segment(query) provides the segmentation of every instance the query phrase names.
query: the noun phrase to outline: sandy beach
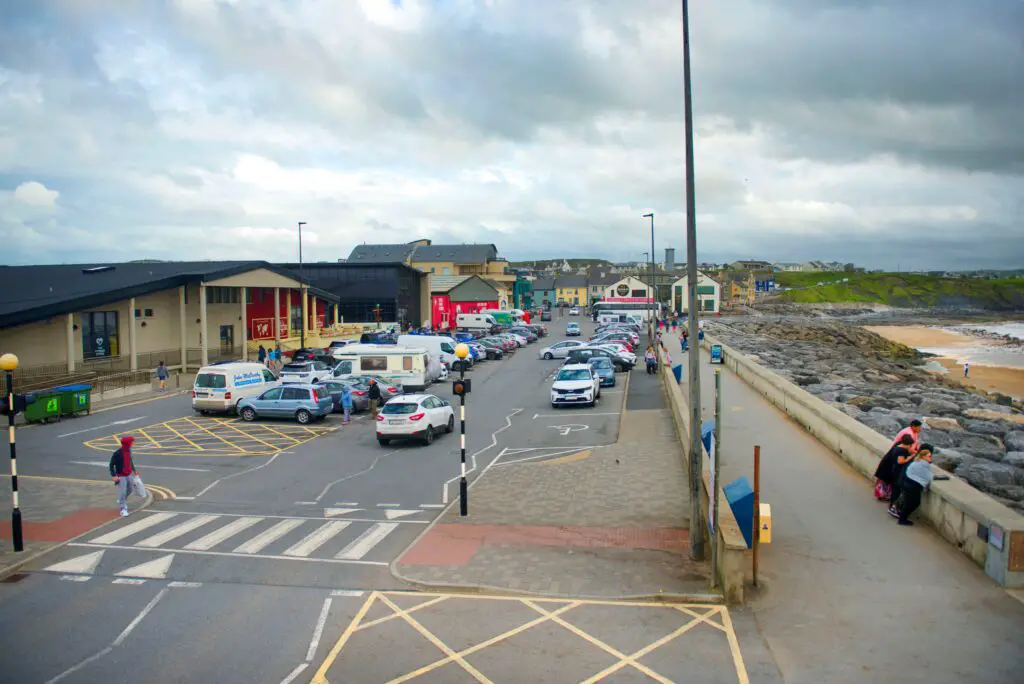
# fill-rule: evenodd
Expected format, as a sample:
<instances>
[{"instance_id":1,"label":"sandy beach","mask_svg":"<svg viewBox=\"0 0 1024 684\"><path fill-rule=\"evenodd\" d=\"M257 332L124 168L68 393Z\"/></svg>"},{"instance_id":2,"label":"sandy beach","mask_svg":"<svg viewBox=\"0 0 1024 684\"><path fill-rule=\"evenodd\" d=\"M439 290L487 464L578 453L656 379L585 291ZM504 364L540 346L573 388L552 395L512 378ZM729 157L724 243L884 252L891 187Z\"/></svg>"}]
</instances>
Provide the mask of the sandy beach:
<instances>
[{"instance_id":1,"label":"sandy beach","mask_svg":"<svg viewBox=\"0 0 1024 684\"><path fill-rule=\"evenodd\" d=\"M1017 357L1022 355L1007 356L1000 353L1004 345L969 335L927 326L864 326L870 330L890 340L904 344L925 352L941 354L934 360L949 371L946 377L982 390L1002 393L1018 399L1024 399L1024 368L1020 367ZM993 358L1004 358L1009 362L1018 361L1013 365L1001 365L984 362L986 356ZM963 378L963 360L971 361L969 378Z\"/></svg>"}]
</instances>

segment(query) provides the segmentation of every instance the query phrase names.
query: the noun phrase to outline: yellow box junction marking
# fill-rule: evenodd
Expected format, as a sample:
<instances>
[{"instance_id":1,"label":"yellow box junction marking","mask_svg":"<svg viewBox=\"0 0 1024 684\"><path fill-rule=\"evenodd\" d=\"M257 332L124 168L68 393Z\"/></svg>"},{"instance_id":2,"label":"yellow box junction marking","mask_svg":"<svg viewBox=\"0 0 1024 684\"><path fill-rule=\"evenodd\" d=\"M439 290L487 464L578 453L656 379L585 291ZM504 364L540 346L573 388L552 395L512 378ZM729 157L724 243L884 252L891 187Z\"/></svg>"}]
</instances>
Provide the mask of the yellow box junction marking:
<instances>
[{"instance_id":1,"label":"yellow box junction marking","mask_svg":"<svg viewBox=\"0 0 1024 684\"><path fill-rule=\"evenodd\" d=\"M292 425L283 422L270 425L258 422L248 423L235 418L183 417L139 428L130 428L116 434L84 441L85 446L108 454L118 448L121 436L130 434L136 437L133 452L140 455L160 456L240 457L269 455L298 446L333 431L337 427Z\"/></svg>"},{"instance_id":2,"label":"yellow box junction marking","mask_svg":"<svg viewBox=\"0 0 1024 684\"><path fill-rule=\"evenodd\" d=\"M587 679L585 683L598 682L627 667L634 668L654 681L671 684L671 680L640 663L639 659L675 640L698 626L705 625L725 633L736 672L738 684L749 684L749 679L728 610L725 606L695 604L691 605L650 602L525 598L460 594L443 594L424 592L383 592L373 591L329 652L311 680L311 684L330 684L327 675L354 634L394 620L402 620L438 648L444 657L392 680L391 684L410 681L454 662L476 681L489 684L493 681L466 661L467 657L546 622L553 622L588 643L617 659L615 663ZM539 616L503 633L461 651L456 652L412 616L416 613L450 599L519 603L537 612ZM630 654L623 653L574 625L562 616L574 609L590 605L625 607L648 607L654 609L677 611L685 617L685 623L667 635ZM378 602L391 610L391 614L366 622L362 622L373 605ZM425 601L404 610L388 597L423 597ZM720 621L713 618L720 615Z\"/></svg>"}]
</instances>

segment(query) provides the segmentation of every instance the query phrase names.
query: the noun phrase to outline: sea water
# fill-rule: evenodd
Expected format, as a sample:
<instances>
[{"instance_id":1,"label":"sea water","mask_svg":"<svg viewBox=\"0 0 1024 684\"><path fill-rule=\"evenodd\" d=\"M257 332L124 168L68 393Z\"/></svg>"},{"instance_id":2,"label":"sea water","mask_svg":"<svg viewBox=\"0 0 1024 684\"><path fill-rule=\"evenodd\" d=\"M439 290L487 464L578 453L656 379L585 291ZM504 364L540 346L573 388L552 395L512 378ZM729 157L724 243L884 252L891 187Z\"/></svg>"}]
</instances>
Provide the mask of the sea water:
<instances>
[{"instance_id":1,"label":"sea water","mask_svg":"<svg viewBox=\"0 0 1024 684\"><path fill-rule=\"evenodd\" d=\"M998 335L1008 335L1018 343L1007 346L987 346L984 338L975 338L979 341L977 346L953 349L941 348L921 348L920 351L954 359L959 363L968 363L977 365L1024 368L1024 322L1009 322L969 324L949 327L949 331L969 335L968 330L979 330Z\"/></svg>"}]
</instances>

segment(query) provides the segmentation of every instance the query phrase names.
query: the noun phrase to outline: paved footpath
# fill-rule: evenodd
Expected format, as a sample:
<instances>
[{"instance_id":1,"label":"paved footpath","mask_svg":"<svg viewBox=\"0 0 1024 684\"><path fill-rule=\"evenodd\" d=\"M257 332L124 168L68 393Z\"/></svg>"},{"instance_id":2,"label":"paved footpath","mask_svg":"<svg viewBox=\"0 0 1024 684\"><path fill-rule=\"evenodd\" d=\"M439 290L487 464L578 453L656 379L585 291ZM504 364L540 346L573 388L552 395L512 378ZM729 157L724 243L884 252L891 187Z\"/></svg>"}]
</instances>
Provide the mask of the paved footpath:
<instances>
[{"instance_id":1,"label":"paved footpath","mask_svg":"<svg viewBox=\"0 0 1024 684\"><path fill-rule=\"evenodd\" d=\"M727 369L722 370L723 401L722 482L752 475L752 446L762 446L761 501L772 504L773 544L762 547L761 588L750 601L756 621L786 683L888 682L942 684L1024 682L1024 606L985 576L983 572L924 525L902 529L873 498L871 485L825 447ZM705 418L714 417L713 370L705 353L701 354L702 404ZM687 359L674 336L665 336L674 364L683 363L686 384Z\"/></svg>"},{"instance_id":2,"label":"paved footpath","mask_svg":"<svg viewBox=\"0 0 1024 684\"><path fill-rule=\"evenodd\" d=\"M517 460L514 454L498 462L471 488L469 516L462 518L454 505L391 568L396 576L415 585L437 588L471 588L520 592L546 596L619 598L667 595L704 595L709 594L708 567L688 561L688 496L682 451L665 407L658 378L635 371L631 374L618 443L545 460Z\"/></svg>"}]
</instances>

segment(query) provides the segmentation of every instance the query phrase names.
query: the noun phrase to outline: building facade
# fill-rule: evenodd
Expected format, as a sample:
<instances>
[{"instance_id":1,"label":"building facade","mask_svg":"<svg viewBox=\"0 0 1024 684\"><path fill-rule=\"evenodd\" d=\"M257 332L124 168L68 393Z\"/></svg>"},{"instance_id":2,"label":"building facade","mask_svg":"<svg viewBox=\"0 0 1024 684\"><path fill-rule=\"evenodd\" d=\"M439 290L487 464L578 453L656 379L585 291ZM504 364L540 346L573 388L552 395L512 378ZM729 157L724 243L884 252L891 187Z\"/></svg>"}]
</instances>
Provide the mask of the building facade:
<instances>
[{"instance_id":1,"label":"building facade","mask_svg":"<svg viewBox=\"0 0 1024 684\"><path fill-rule=\"evenodd\" d=\"M702 272L698 271L697 289L698 307L702 312L719 312L721 305L722 289L720 283ZM688 277L684 276L673 282L672 289L671 310L678 313L687 313L689 309Z\"/></svg>"}]
</instances>

